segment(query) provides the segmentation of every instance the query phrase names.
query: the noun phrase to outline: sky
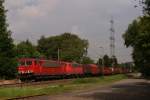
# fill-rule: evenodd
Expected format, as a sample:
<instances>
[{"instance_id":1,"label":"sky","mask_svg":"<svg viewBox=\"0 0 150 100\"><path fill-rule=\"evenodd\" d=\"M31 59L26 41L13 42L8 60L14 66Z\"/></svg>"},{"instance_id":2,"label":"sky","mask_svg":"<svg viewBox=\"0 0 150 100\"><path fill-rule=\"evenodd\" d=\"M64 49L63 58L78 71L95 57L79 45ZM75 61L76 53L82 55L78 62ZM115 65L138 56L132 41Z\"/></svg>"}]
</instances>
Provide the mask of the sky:
<instances>
[{"instance_id":1,"label":"sky","mask_svg":"<svg viewBox=\"0 0 150 100\"><path fill-rule=\"evenodd\" d=\"M96 60L97 59L101 56L105 54L110 54L110 46L109 48L110 42L109 38L110 36L110 21L112 17L114 19L115 37L116 40L115 45L115 54L118 59L119 63L124 62L132 61L131 52L132 54L132 48L127 48L124 46L124 42L122 38L122 35L125 31L130 23L139 16L141 15L141 9L137 7L136 9L133 5L138 4L135 0L6 0L5 2L5 6L8 11L7 13L7 17L9 26L9 28L12 32L12 36L15 42L18 43L21 41L28 39L33 43L36 44L36 42L42 35L47 36L52 36L64 33L65 32L71 32L80 36L81 38L89 40L89 44L88 55L89 56ZM101 48L99 47L103 47L103 49Z\"/></svg>"}]
</instances>

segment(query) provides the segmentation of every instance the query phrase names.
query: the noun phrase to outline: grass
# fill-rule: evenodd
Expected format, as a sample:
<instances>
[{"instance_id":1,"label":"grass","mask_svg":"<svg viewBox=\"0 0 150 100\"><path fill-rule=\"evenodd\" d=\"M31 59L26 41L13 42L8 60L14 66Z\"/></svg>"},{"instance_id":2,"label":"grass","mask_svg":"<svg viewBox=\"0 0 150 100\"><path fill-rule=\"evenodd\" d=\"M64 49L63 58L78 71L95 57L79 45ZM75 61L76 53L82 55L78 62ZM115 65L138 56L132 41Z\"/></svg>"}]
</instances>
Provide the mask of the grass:
<instances>
[{"instance_id":1,"label":"grass","mask_svg":"<svg viewBox=\"0 0 150 100\"><path fill-rule=\"evenodd\" d=\"M92 83L104 84L113 82L118 81L122 79L128 78L124 75L120 75L122 74L118 75L108 76L103 77L99 77L87 78L80 78L73 81L73 84L91 84L89 83L93 84Z\"/></svg>"},{"instance_id":2,"label":"grass","mask_svg":"<svg viewBox=\"0 0 150 100\"><path fill-rule=\"evenodd\" d=\"M51 94L56 94L66 92L75 91L73 90L88 89L89 87L93 87L97 85L110 84L117 81L127 78L125 75L115 75L111 76L99 77L83 78L80 78L76 79L70 83L66 84L63 85L63 84L52 85L35 87L34 86L20 87L4 88L0 88L0 100L2 99L6 99L10 98L19 97L30 96L46 94L50 95Z\"/></svg>"}]
</instances>

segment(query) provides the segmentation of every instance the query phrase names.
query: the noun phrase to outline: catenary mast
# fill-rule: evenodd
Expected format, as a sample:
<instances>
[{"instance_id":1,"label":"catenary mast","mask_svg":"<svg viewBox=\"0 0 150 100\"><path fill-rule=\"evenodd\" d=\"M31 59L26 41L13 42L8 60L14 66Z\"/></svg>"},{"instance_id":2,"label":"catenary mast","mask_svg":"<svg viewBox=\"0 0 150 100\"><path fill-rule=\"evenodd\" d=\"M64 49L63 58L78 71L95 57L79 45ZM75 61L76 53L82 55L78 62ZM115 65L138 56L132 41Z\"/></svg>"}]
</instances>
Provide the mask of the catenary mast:
<instances>
[{"instance_id":1,"label":"catenary mast","mask_svg":"<svg viewBox=\"0 0 150 100\"><path fill-rule=\"evenodd\" d=\"M115 35L114 22L113 18L111 18L110 23L111 26L110 31L110 57L113 59L115 56Z\"/></svg>"}]
</instances>

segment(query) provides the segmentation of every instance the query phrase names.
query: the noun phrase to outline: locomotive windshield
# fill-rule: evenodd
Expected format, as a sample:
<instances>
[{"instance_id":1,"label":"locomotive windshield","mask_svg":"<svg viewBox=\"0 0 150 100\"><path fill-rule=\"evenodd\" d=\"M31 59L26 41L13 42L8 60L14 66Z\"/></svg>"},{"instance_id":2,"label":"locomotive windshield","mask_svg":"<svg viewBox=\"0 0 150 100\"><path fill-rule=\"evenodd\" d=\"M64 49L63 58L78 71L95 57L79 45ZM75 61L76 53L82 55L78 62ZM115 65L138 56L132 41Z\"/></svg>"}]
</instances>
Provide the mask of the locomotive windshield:
<instances>
[{"instance_id":1,"label":"locomotive windshield","mask_svg":"<svg viewBox=\"0 0 150 100\"><path fill-rule=\"evenodd\" d=\"M19 62L19 65L25 65L25 63L26 62L23 61Z\"/></svg>"},{"instance_id":2,"label":"locomotive windshield","mask_svg":"<svg viewBox=\"0 0 150 100\"><path fill-rule=\"evenodd\" d=\"M29 66L27 65L32 65L32 61L26 61L26 65Z\"/></svg>"},{"instance_id":3,"label":"locomotive windshield","mask_svg":"<svg viewBox=\"0 0 150 100\"><path fill-rule=\"evenodd\" d=\"M23 66L28 66L32 65L32 61L20 61L20 65Z\"/></svg>"}]
</instances>

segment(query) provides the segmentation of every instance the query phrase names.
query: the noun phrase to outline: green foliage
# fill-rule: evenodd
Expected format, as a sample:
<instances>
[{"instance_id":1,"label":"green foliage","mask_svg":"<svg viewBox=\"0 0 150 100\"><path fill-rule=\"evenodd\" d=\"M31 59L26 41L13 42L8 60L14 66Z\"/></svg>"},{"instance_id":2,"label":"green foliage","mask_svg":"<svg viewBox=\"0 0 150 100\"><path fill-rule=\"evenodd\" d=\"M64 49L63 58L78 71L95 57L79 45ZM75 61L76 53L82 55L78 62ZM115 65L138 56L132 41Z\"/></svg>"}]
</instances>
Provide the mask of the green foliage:
<instances>
[{"instance_id":1,"label":"green foliage","mask_svg":"<svg viewBox=\"0 0 150 100\"><path fill-rule=\"evenodd\" d=\"M40 53L36 50L36 47L32 45L32 43L28 40L20 42L16 47L17 55L18 58L20 58L24 57L29 58L40 57Z\"/></svg>"},{"instance_id":2,"label":"green foliage","mask_svg":"<svg viewBox=\"0 0 150 100\"><path fill-rule=\"evenodd\" d=\"M140 17L139 19L135 20L129 25L127 30L123 36L123 37L125 41L125 44L128 48L129 46L133 47L133 51L132 55L134 60L135 65L140 72L145 76L150 76L150 0L142 0L142 3L141 3L143 7L144 16Z\"/></svg>"},{"instance_id":3,"label":"green foliage","mask_svg":"<svg viewBox=\"0 0 150 100\"><path fill-rule=\"evenodd\" d=\"M87 53L88 43L88 41L83 39L81 39L76 35L69 33L65 33L57 36L53 36L46 38L43 36L41 38L38 42L38 46L37 47L39 52L43 54L48 58L55 59L57 59L58 55L58 48L60 52L60 60L67 61L73 61L80 62L81 58Z\"/></svg>"},{"instance_id":4,"label":"green foliage","mask_svg":"<svg viewBox=\"0 0 150 100\"><path fill-rule=\"evenodd\" d=\"M15 52L12 38L11 37L11 32L7 29L8 25L6 22L6 14L5 16L6 11L3 5L4 1L5 0L0 0L0 77L3 78L10 78L15 76L16 68Z\"/></svg>"},{"instance_id":5,"label":"green foliage","mask_svg":"<svg viewBox=\"0 0 150 100\"><path fill-rule=\"evenodd\" d=\"M113 67L117 67L118 65L118 61L115 55L113 58L110 58L110 62Z\"/></svg>"},{"instance_id":6,"label":"green foliage","mask_svg":"<svg viewBox=\"0 0 150 100\"><path fill-rule=\"evenodd\" d=\"M99 58L97 62L98 67L99 66L102 66L103 64L103 59L101 58Z\"/></svg>"},{"instance_id":7,"label":"green foliage","mask_svg":"<svg viewBox=\"0 0 150 100\"><path fill-rule=\"evenodd\" d=\"M82 62L80 63L85 64L94 64L94 60L93 60L89 57L83 57L82 60Z\"/></svg>"},{"instance_id":8,"label":"green foliage","mask_svg":"<svg viewBox=\"0 0 150 100\"><path fill-rule=\"evenodd\" d=\"M150 76L150 17L146 15L146 16L141 17L137 20L135 20L129 25L127 30L123 36L123 37L125 41L125 44L128 48L129 46L133 47L133 52L132 54L135 64L143 74L145 76Z\"/></svg>"},{"instance_id":9,"label":"green foliage","mask_svg":"<svg viewBox=\"0 0 150 100\"><path fill-rule=\"evenodd\" d=\"M99 58L99 61L98 59L97 63L99 66L103 66L103 65L107 67L117 67L118 66L118 62L116 57L115 56L112 58L111 59L108 55L104 55L103 58Z\"/></svg>"},{"instance_id":10,"label":"green foliage","mask_svg":"<svg viewBox=\"0 0 150 100\"><path fill-rule=\"evenodd\" d=\"M103 60L104 67L105 66L110 67L111 65L110 59L108 55L104 55Z\"/></svg>"},{"instance_id":11,"label":"green foliage","mask_svg":"<svg viewBox=\"0 0 150 100\"><path fill-rule=\"evenodd\" d=\"M129 24L128 28L124 35L123 36L123 37L125 41L125 44L128 48L130 46L134 46L135 45L137 41L134 41L138 39L134 39L139 37L136 37L138 33L138 28L139 28L137 20L134 20L132 24Z\"/></svg>"},{"instance_id":12,"label":"green foliage","mask_svg":"<svg viewBox=\"0 0 150 100\"><path fill-rule=\"evenodd\" d=\"M150 0L142 0L143 2L142 1L143 7L144 11L143 9L145 15L150 15Z\"/></svg>"}]
</instances>

